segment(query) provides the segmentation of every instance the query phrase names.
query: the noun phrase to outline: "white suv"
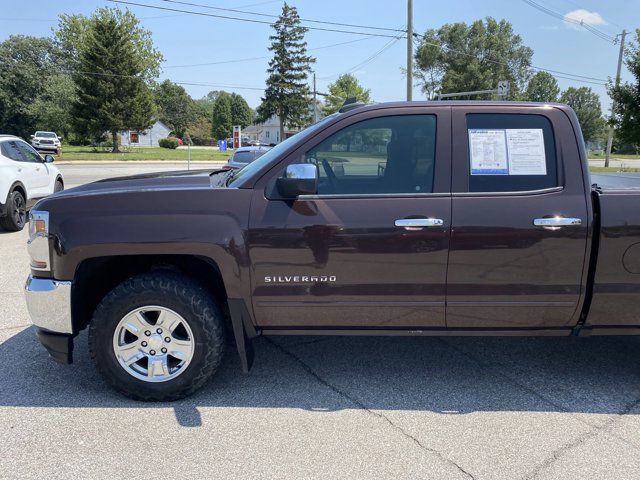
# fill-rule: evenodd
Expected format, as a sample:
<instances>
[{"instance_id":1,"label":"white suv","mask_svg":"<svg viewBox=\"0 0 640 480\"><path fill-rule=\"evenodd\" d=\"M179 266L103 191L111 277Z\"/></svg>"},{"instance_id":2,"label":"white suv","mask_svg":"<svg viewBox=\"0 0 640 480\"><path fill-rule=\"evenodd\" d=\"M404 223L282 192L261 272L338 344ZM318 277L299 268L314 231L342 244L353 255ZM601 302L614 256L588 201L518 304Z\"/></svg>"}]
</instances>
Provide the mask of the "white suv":
<instances>
[{"instance_id":1,"label":"white suv","mask_svg":"<svg viewBox=\"0 0 640 480\"><path fill-rule=\"evenodd\" d=\"M35 135L31 135L31 143L34 148L38 150L52 152L56 154L60 153L61 144L60 139L55 132L36 131Z\"/></svg>"},{"instance_id":2,"label":"white suv","mask_svg":"<svg viewBox=\"0 0 640 480\"><path fill-rule=\"evenodd\" d=\"M64 180L58 169L51 164L54 160L52 155L47 155L43 158L34 148L20 138L14 136L0 135L0 226L6 230L18 231L23 228L27 219L27 211L38 199L64 189Z\"/></svg>"}]
</instances>

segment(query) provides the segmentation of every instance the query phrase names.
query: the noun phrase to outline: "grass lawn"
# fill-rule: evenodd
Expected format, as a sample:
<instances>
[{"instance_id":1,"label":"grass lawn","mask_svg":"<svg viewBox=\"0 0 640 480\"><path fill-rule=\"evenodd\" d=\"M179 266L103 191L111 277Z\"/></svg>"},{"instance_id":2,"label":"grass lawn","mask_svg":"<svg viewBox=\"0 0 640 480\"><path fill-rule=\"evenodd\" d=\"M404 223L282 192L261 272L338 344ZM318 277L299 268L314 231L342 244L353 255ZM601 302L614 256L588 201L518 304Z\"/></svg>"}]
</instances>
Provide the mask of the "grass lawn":
<instances>
[{"instance_id":1,"label":"grass lawn","mask_svg":"<svg viewBox=\"0 0 640 480\"><path fill-rule=\"evenodd\" d=\"M141 147L131 148L128 152L118 153L105 152L100 149L95 149L90 146L76 146L64 145L61 154L58 158L60 161L79 160L89 160L93 161L108 160L131 160L138 161L142 160L155 161L186 161L188 158L188 152L187 148L181 147L175 150L163 148ZM232 151L220 152L216 149L212 148L191 148L191 160L196 161L226 161L232 155Z\"/></svg>"},{"instance_id":2,"label":"grass lawn","mask_svg":"<svg viewBox=\"0 0 640 480\"><path fill-rule=\"evenodd\" d=\"M598 167L590 166L590 172L595 173L640 173L640 168L629 168L609 167Z\"/></svg>"},{"instance_id":3,"label":"grass lawn","mask_svg":"<svg viewBox=\"0 0 640 480\"><path fill-rule=\"evenodd\" d=\"M620 160L633 159L640 159L640 155L628 154L618 154L612 153L611 156L612 159ZM592 153L588 155L590 159L598 160L605 159L605 155L603 154L598 154Z\"/></svg>"}]
</instances>

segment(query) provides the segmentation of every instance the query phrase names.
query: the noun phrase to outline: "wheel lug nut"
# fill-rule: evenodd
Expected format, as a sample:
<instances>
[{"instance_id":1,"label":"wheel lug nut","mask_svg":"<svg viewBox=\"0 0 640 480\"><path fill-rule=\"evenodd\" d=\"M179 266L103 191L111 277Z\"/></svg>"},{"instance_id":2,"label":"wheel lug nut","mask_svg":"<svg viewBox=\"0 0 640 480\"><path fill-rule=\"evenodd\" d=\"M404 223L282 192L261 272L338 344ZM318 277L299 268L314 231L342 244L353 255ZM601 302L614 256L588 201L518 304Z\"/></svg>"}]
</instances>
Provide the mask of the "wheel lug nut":
<instances>
[{"instance_id":1,"label":"wheel lug nut","mask_svg":"<svg viewBox=\"0 0 640 480\"><path fill-rule=\"evenodd\" d=\"M162 332L162 329L160 328L159 328L155 331L159 334L163 333Z\"/></svg>"},{"instance_id":2,"label":"wheel lug nut","mask_svg":"<svg viewBox=\"0 0 640 480\"><path fill-rule=\"evenodd\" d=\"M148 336L152 335L151 334L151 333L148 329L146 332L145 330L145 335Z\"/></svg>"},{"instance_id":3,"label":"wheel lug nut","mask_svg":"<svg viewBox=\"0 0 640 480\"><path fill-rule=\"evenodd\" d=\"M153 355L152 356L156 354L155 350L151 350L149 353L151 354L149 355Z\"/></svg>"},{"instance_id":4,"label":"wheel lug nut","mask_svg":"<svg viewBox=\"0 0 640 480\"><path fill-rule=\"evenodd\" d=\"M170 337L166 337L165 340L166 343L168 343L172 340L171 339Z\"/></svg>"},{"instance_id":5,"label":"wheel lug nut","mask_svg":"<svg viewBox=\"0 0 640 480\"><path fill-rule=\"evenodd\" d=\"M167 353L167 349L163 347L161 350L162 353L165 354Z\"/></svg>"},{"instance_id":6,"label":"wheel lug nut","mask_svg":"<svg viewBox=\"0 0 640 480\"><path fill-rule=\"evenodd\" d=\"M146 341L144 341L141 343L142 347L146 347L148 345Z\"/></svg>"}]
</instances>

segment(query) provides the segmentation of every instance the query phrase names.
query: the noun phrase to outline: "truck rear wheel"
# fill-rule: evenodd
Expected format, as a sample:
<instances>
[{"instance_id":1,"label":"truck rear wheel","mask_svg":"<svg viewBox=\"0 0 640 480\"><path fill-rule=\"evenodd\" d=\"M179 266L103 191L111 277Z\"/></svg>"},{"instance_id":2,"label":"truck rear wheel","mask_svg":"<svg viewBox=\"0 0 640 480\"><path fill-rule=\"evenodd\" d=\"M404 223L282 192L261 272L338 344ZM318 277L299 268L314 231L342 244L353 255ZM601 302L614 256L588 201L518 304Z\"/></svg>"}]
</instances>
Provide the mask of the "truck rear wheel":
<instances>
[{"instance_id":1,"label":"truck rear wheel","mask_svg":"<svg viewBox=\"0 0 640 480\"><path fill-rule=\"evenodd\" d=\"M149 401L168 401L183 398L201 387L219 366L224 350L223 316L208 292L190 278L168 271L155 271L130 278L108 293L96 309L89 328L89 345L91 356L98 370L112 386L125 395L138 400Z\"/></svg>"}]
</instances>

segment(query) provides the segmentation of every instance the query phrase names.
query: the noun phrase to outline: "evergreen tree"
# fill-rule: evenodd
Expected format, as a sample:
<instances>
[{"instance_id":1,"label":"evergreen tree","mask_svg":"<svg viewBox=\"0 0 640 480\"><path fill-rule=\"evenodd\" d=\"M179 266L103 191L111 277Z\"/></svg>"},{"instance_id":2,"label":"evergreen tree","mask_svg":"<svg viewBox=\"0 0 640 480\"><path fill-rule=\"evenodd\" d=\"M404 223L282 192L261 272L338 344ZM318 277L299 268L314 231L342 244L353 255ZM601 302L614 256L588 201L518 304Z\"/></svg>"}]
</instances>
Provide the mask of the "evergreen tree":
<instances>
[{"instance_id":1,"label":"evergreen tree","mask_svg":"<svg viewBox=\"0 0 640 480\"><path fill-rule=\"evenodd\" d=\"M240 95L235 93L231 93L231 113L233 125L240 125L241 127L245 127L249 125L253 122L254 113L244 98Z\"/></svg>"},{"instance_id":2,"label":"evergreen tree","mask_svg":"<svg viewBox=\"0 0 640 480\"><path fill-rule=\"evenodd\" d=\"M213 104L212 125L212 137L217 140L228 138L231 134L233 125L232 118L232 104L231 95L228 93L223 91L218 93Z\"/></svg>"},{"instance_id":3,"label":"evergreen tree","mask_svg":"<svg viewBox=\"0 0 640 480\"><path fill-rule=\"evenodd\" d=\"M77 100L71 105L74 122L79 133L97 136L109 131L113 139L113 151L118 152L118 131L130 129L144 130L152 124L154 112L153 96L149 84L150 80L157 75L162 56L153 46L150 32L144 30L131 12L101 7L89 18L78 16L62 17L57 38L65 40L74 53L69 56L76 68L73 78L77 91Z\"/></svg>"},{"instance_id":4,"label":"evergreen tree","mask_svg":"<svg viewBox=\"0 0 640 480\"><path fill-rule=\"evenodd\" d=\"M280 120L280 140L284 139L285 124L289 126L302 126L309 122L310 112L309 90L307 80L311 64L316 60L307 54L307 46L304 36L308 29L301 25L297 9L285 2L280 16L273 26L276 33L270 36L271 44L269 50L274 52L274 56L269 63L265 94L257 111L258 120L263 122L273 115L277 115Z\"/></svg>"}]
</instances>

